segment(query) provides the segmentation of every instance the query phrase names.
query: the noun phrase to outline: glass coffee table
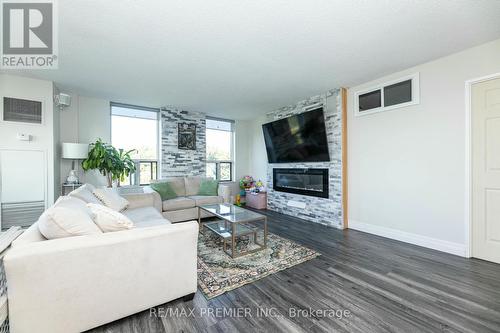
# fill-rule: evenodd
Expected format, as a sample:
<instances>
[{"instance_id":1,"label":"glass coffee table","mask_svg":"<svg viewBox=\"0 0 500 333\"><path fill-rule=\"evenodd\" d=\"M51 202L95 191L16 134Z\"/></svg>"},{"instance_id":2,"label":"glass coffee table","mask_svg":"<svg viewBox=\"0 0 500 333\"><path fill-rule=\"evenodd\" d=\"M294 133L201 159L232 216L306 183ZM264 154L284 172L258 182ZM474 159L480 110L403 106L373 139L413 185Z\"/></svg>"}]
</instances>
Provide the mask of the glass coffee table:
<instances>
[{"instance_id":1,"label":"glass coffee table","mask_svg":"<svg viewBox=\"0 0 500 333\"><path fill-rule=\"evenodd\" d=\"M211 231L223 239L223 248L224 252L233 258L235 258L252 253L263 250L267 247L267 217L252 211L230 204L214 204L199 206L198 215L198 221L200 228L200 233L204 226ZM243 252L237 251L236 246L236 240L238 236L253 236L253 242L257 247ZM203 210L219 218L221 220L205 222L201 222L201 211ZM261 230L263 231L263 243L259 242L257 233ZM256 224L263 224L262 229L257 227ZM227 249L230 244L230 251Z\"/></svg>"}]
</instances>

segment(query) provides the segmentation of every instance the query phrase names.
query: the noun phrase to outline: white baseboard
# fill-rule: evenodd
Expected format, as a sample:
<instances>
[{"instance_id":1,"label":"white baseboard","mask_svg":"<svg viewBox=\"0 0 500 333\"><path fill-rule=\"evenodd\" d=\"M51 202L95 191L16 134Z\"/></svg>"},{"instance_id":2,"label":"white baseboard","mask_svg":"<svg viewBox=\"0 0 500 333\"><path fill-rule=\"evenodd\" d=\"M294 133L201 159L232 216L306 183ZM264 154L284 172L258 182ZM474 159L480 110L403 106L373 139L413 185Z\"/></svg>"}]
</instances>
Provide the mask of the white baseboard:
<instances>
[{"instance_id":1,"label":"white baseboard","mask_svg":"<svg viewBox=\"0 0 500 333\"><path fill-rule=\"evenodd\" d=\"M349 220L349 224L348 228L376 235L424 247L460 256L466 257L466 246L463 244L442 240L420 235L380 226L360 222L352 220Z\"/></svg>"}]
</instances>

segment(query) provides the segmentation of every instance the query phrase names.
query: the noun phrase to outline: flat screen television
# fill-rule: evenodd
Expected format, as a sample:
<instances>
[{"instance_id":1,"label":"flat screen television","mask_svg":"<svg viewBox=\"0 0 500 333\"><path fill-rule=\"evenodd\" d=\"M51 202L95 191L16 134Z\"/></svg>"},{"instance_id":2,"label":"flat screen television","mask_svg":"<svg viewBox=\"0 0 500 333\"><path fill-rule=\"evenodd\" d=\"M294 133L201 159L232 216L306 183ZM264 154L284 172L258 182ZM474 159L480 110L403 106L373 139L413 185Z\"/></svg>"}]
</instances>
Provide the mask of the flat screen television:
<instances>
[{"instance_id":1,"label":"flat screen television","mask_svg":"<svg viewBox=\"0 0 500 333\"><path fill-rule=\"evenodd\" d=\"M262 124L268 159L268 163L288 163L311 162L319 162L330 161L323 108L313 110L268 123Z\"/></svg>"}]
</instances>

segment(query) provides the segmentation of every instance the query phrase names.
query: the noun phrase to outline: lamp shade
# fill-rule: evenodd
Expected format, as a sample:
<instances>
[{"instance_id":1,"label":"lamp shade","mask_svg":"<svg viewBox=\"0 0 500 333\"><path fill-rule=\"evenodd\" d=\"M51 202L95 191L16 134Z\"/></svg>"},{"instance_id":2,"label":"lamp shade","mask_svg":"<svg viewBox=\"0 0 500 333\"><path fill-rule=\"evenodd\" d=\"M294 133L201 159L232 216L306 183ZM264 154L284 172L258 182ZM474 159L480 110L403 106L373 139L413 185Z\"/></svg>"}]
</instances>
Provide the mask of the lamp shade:
<instances>
[{"instance_id":1,"label":"lamp shade","mask_svg":"<svg viewBox=\"0 0 500 333\"><path fill-rule=\"evenodd\" d=\"M67 159L84 159L88 157L89 144L71 143L62 143L62 158Z\"/></svg>"}]
</instances>

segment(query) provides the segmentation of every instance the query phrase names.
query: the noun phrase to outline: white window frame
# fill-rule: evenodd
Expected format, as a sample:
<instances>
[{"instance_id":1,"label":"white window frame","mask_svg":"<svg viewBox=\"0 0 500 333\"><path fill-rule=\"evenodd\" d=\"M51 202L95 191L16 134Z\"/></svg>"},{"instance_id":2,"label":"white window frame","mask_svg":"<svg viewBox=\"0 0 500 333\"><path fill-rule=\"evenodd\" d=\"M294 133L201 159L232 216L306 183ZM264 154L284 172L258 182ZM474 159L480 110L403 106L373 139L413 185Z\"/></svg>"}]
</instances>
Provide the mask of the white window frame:
<instances>
[{"instance_id":1,"label":"white window frame","mask_svg":"<svg viewBox=\"0 0 500 333\"><path fill-rule=\"evenodd\" d=\"M231 167L230 174L230 180L220 180L220 169L218 169L218 166L216 168L216 179L222 182L230 182L234 181L235 177L235 139L236 135L235 122L234 120L220 118L207 116L206 119L231 123L231 140L230 144L231 144L230 148L231 156L230 160L213 160L205 159L205 164L211 163L215 163L218 165L219 163L230 163ZM210 129L206 128L205 130Z\"/></svg>"},{"instance_id":2,"label":"white window frame","mask_svg":"<svg viewBox=\"0 0 500 333\"><path fill-rule=\"evenodd\" d=\"M157 141L156 145L157 155L157 159L153 160L133 159L137 169L139 169L141 162L143 163L156 162L156 180L161 179L161 130L160 132L161 124L161 112L160 108L156 108L133 105L116 102L110 102L110 137L112 142L112 132L113 126L112 117L114 116L134 118L141 118L139 117L130 116L122 115L113 115L113 107L117 107L133 109L142 110L152 112L157 112ZM144 186L150 184L140 184L140 170L135 172L129 176L134 178L135 184L130 186Z\"/></svg>"},{"instance_id":3,"label":"white window frame","mask_svg":"<svg viewBox=\"0 0 500 333\"><path fill-rule=\"evenodd\" d=\"M397 79L389 81L384 82L376 86L361 90L354 93L354 110L355 116L364 116L386 111L389 111L413 105L416 105L420 103L420 95L419 72L413 74L401 77ZM411 79L412 100L408 102L404 103L397 104L385 107L384 104L384 91L385 87L402 82L406 81ZM368 93L372 92L380 90L381 94L381 107L376 108L366 111L359 111L359 96Z\"/></svg>"}]
</instances>

